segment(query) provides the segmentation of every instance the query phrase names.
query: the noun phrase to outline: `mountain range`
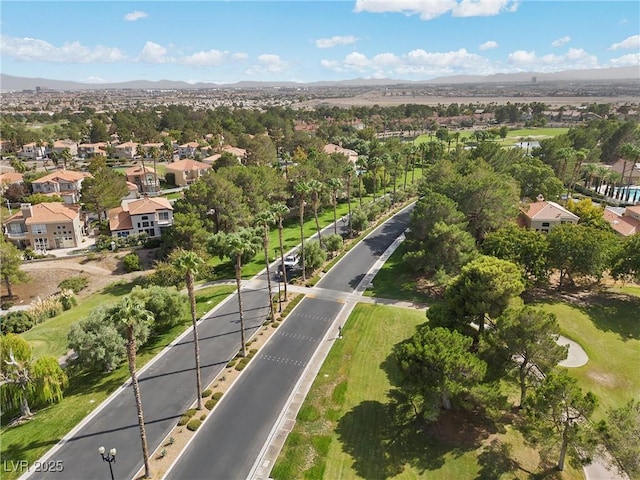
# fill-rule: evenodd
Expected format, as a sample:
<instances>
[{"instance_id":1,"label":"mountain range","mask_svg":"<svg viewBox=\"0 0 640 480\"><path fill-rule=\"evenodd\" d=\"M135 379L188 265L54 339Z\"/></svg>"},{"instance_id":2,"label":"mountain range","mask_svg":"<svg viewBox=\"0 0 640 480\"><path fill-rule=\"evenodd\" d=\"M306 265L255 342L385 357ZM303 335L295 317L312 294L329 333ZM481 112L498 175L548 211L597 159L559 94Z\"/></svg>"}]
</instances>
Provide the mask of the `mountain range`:
<instances>
[{"instance_id":1,"label":"mountain range","mask_svg":"<svg viewBox=\"0 0 640 480\"><path fill-rule=\"evenodd\" d=\"M424 81L416 81L385 79L356 79L337 81L321 81L305 83L287 82L251 82L245 81L227 84L205 83L191 83L180 81L162 80L156 81L136 80L114 83L86 83L75 81L20 77L9 75L4 73L0 74L0 91L11 91L33 90L37 87L63 91L82 90L130 89L170 90L225 88L245 89L254 88L320 88L343 87L375 87L397 85L428 85L502 83L532 83L534 76L537 83L546 82L635 81L640 83L640 66L631 67L573 70L550 73L528 72L494 74L486 76L465 75L442 77Z\"/></svg>"}]
</instances>

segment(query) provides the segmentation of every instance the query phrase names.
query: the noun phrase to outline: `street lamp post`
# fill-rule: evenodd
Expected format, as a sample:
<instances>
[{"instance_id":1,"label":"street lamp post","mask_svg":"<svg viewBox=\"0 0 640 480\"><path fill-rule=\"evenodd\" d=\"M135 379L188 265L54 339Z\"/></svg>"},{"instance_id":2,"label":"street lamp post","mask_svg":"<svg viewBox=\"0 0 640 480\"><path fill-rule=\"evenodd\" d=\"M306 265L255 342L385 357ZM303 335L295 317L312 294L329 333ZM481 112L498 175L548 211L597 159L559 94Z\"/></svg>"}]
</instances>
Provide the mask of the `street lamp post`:
<instances>
[{"instance_id":1,"label":"street lamp post","mask_svg":"<svg viewBox=\"0 0 640 480\"><path fill-rule=\"evenodd\" d=\"M106 450L104 446L100 446L98 451L101 456L103 461L106 461L109 465L111 480L114 480L114 475L112 465L112 463L115 463L116 455L117 451L116 448L111 448L107 454L105 454Z\"/></svg>"}]
</instances>

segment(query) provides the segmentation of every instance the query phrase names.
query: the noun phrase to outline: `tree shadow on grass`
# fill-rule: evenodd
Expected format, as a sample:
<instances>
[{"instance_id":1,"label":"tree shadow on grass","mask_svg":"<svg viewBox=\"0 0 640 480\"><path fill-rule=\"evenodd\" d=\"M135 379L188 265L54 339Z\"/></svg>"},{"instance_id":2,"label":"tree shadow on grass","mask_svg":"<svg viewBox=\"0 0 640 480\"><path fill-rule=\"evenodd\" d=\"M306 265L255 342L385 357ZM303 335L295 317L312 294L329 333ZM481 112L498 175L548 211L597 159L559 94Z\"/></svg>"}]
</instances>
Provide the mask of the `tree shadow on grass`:
<instances>
[{"instance_id":1,"label":"tree shadow on grass","mask_svg":"<svg viewBox=\"0 0 640 480\"><path fill-rule=\"evenodd\" d=\"M623 341L634 339L636 340L640 339L640 323L638 320L640 309L640 298L631 296L623 295L611 292L601 292L591 297L587 305L581 307L582 311L591 318L595 326L602 331L617 333Z\"/></svg>"},{"instance_id":2,"label":"tree shadow on grass","mask_svg":"<svg viewBox=\"0 0 640 480\"><path fill-rule=\"evenodd\" d=\"M475 413L458 410L443 411L436 422L428 423L408 413L407 405L399 405L394 401L398 396L394 394L394 398L388 405L375 401L365 401L355 407L340 419L336 431L343 446L343 450L354 459L353 467L358 476L372 480L392 477L401 474L408 465L421 473L437 470L443 466L447 458L462 456L467 452L477 449L488 435L495 432L490 423Z\"/></svg>"}]
</instances>

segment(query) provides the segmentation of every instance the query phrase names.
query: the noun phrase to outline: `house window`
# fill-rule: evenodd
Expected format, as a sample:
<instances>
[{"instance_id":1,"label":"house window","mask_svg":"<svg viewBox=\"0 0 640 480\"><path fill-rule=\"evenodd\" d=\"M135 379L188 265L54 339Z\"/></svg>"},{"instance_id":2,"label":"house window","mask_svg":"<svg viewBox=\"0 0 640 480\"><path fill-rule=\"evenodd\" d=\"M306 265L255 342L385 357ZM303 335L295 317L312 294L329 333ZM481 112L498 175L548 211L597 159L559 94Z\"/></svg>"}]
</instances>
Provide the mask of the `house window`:
<instances>
[{"instance_id":1,"label":"house window","mask_svg":"<svg viewBox=\"0 0 640 480\"><path fill-rule=\"evenodd\" d=\"M42 224L36 224L32 225L32 233L35 234L45 234L46 232L46 225Z\"/></svg>"},{"instance_id":2,"label":"house window","mask_svg":"<svg viewBox=\"0 0 640 480\"><path fill-rule=\"evenodd\" d=\"M148 220L148 216L143 216L142 215L141 220Z\"/></svg>"},{"instance_id":3,"label":"house window","mask_svg":"<svg viewBox=\"0 0 640 480\"><path fill-rule=\"evenodd\" d=\"M550 226L549 222L543 222L542 225L542 227L548 227Z\"/></svg>"},{"instance_id":4,"label":"house window","mask_svg":"<svg viewBox=\"0 0 640 480\"><path fill-rule=\"evenodd\" d=\"M148 221L143 221L142 223L142 227L145 228L149 227L150 226Z\"/></svg>"},{"instance_id":5,"label":"house window","mask_svg":"<svg viewBox=\"0 0 640 480\"><path fill-rule=\"evenodd\" d=\"M23 224L13 223L8 225L8 227L9 233L13 234L17 234L26 233L26 228Z\"/></svg>"},{"instance_id":6,"label":"house window","mask_svg":"<svg viewBox=\"0 0 640 480\"><path fill-rule=\"evenodd\" d=\"M34 248L37 250L44 250L49 248L48 239L46 238L35 238L34 241Z\"/></svg>"},{"instance_id":7,"label":"house window","mask_svg":"<svg viewBox=\"0 0 640 480\"><path fill-rule=\"evenodd\" d=\"M158 221L169 221L169 212L158 212Z\"/></svg>"},{"instance_id":8,"label":"house window","mask_svg":"<svg viewBox=\"0 0 640 480\"><path fill-rule=\"evenodd\" d=\"M120 238L125 238L129 236L129 231L118 231L117 233L117 237Z\"/></svg>"}]
</instances>

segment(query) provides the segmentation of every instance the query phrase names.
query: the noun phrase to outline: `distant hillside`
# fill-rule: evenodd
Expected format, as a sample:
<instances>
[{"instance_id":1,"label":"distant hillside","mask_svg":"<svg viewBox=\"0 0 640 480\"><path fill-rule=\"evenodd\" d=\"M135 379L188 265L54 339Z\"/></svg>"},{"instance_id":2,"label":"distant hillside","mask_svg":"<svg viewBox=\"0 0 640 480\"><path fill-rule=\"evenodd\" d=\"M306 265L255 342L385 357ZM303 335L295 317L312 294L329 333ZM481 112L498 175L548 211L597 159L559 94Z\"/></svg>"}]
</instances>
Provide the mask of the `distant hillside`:
<instances>
[{"instance_id":1,"label":"distant hillside","mask_svg":"<svg viewBox=\"0 0 640 480\"><path fill-rule=\"evenodd\" d=\"M191 84L186 82L165 80L156 81L138 80L115 83L89 83L41 78L33 78L19 77L0 73L0 90L9 91L34 90L38 87L64 91L77 90L134 89L169 90L218 88L316 88L399 85L406 84L411 85L434 84L493 83L516 83L531 82L534 76L537 82L586 81L604 81L635 80L640 82L640 67L623 67L583 70L575 70L552 73L527 72L478 76L466 75L443 77L422 81L414 81L387 79L355 79L339 81L322 81L305 83L287 82L252 82L246 81L229 84L201 83Z\"/></svg>"}]
</instances>

